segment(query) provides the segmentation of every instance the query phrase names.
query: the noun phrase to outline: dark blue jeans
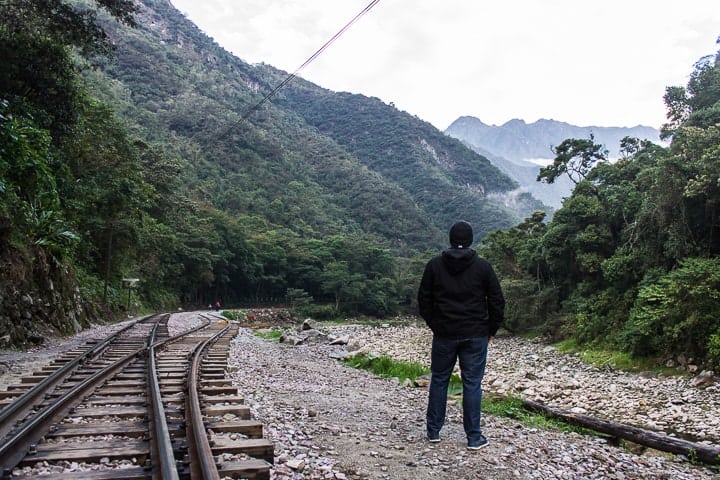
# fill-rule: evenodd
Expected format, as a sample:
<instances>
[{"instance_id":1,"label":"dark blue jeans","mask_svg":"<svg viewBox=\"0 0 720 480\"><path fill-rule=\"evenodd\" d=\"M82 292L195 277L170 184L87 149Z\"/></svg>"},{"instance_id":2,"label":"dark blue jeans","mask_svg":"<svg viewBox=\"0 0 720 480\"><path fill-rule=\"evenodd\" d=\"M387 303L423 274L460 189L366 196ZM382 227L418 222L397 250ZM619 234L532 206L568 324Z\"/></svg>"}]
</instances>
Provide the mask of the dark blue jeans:
<instances>
[{"instance_id":1,"label":"dark blue jeans","mask_svg":"<svg viewBox=\"0 0 720 480\"><path fill-rule=\"evenodd\" d=\"M431 380L429 390L427 414L427 427L428 435L432 437L439 433L444 424L446 412L447 396L449 381L457 359L459 359L463 389L463 426L469 443L480 441L481 435L480 425L482 392L481 385L485 372L488 344L488 337L484 337L456 340L434 337L432 343L431 366Z\"/></svg>"}]
</instances>

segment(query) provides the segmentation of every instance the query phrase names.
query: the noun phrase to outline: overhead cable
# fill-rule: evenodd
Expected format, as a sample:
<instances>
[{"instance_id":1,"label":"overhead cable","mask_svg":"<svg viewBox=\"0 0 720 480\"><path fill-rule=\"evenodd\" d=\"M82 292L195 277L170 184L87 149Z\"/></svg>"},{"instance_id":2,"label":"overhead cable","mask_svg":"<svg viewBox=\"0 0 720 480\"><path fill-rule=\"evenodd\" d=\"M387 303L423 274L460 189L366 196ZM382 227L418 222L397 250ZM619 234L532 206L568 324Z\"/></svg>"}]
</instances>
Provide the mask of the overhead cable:
<instances>
[{"instance_id":1,"label":"overhead cable","mask_svg":"<svg viewBox=\"0 0 720 480\"><path fill-rule=\"evenodd\" d=\"M338 38L356 22L376 5L381 0L373 0L364 8L351 20L326 42L301 65L291 74L287 76L284 80L263 97L264 98L248 109L243 114L240 118L223 132L217 139L221 139L228 135L232 130L249 117L252 113L258 109L277 92L296 77L302 69L308 65L313 61Z\"/></svg>"}]
</instances>

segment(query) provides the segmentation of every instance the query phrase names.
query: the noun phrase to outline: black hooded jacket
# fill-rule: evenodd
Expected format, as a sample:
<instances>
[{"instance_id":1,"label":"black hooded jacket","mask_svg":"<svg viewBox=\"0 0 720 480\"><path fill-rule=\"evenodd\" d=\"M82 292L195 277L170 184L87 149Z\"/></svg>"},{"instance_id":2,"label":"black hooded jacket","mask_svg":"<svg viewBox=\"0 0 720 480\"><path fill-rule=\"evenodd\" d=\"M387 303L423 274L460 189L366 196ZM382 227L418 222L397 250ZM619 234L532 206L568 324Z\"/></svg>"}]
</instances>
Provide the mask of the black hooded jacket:
<instances>
[{"instance_id":1,"label":"black hooded jacket","mask_svg":"<svg viewBox=\"0 0 720 480\"><path fill-rule=\"evenodd\" d=\"M436 336L451 339L459 339L494 336L503 320L505 301L498 279L492 267L488 261L479 257L472 248L450 248L427 263L418 292L419 313Z\"/></svg>"}]
</instances>

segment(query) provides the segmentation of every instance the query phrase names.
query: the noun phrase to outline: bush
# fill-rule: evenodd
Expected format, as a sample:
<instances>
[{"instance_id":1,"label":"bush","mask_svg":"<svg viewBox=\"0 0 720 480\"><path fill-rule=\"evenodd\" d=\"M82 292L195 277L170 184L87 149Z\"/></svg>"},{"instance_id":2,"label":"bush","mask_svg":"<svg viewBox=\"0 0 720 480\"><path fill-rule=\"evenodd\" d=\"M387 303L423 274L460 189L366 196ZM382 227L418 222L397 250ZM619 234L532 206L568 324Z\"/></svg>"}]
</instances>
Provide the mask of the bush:
<instances>
[{"instance_id":1,"label":"bush","mask_svg":"<svg viewBox=\"0 0 720 480\"><path fill-rule=\"evenodd\" d=\"M510 278L511 279L503 279L502 284L503 293L507 300L503 327L513 333L519 333L527 331L538 324L542 320L536 312L535 297L536 283L531 280L522 279L518 280Z\"/></svg>"},{"instance_id":2,"label":"bush","mask_svg":"<svg viewBox=\"0 0 720 480\"><path fill-rule=\"evenodd\" d=\"M701 360L714 360L719 349L715 337L720 330L720 258L690 258L682 261L680 267L641 288L623 333L628 348L634 355L641 356L681 354L689 355Z\"/></svg>"},{"instance_id":3,"label":"bush","mask_svg":"<svg viewBox=\"0 0 720 480\"><path fill-rule=\"evenodd\" d=\"M574 336L581 344L598 345L609 347L623 348L622 341L618 337L618 333L622 328L627 320L629 310L635 298L634 289L629 289L624 292L620 292L613 288L609 288L590 293L586 290L583 296L573 295L575 310L575 319Z\"/></svg>"},{"instance_id":4,"label":"bush","mask_svg":"<svg viewBox=\"0 0 720 480\"><path fill-rule=\"evenodd\" d=\"M720 369L720 330L718 333L711 335L708 344L708 362L712 368L716 369Z\"/></svg>"}]
</instances>

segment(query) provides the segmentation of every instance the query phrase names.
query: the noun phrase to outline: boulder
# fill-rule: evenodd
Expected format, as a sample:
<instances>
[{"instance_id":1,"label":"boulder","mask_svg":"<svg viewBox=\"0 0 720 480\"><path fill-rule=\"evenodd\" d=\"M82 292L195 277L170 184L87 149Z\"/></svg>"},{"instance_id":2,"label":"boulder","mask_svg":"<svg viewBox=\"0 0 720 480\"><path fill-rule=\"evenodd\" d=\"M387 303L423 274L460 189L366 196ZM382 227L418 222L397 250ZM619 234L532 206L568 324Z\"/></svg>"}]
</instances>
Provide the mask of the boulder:
<instances>
[{"instance_id":1,"label":"boulder","mask_svg":"<svg viewBox=\"0 0 720 480\"><path fill-rule=\"evenodd\" d=\"M430 382L431 378L431 374L428 374L417 377L415 380L415 385L422 388L429 387Z\"/></svg>"},{"instance_id":2,"label":"boulder","mask_svg":"<svg viewBox=\"0 0 720 480\"><path fill-rule=\"evenodd\" d=\"M329 336L328 338L330 341L330 345L346 345L349 343L350 339L349 335L343 335L345 336L337 337Z\"/></svg>"},{"instance_id":3,"label":"boulder","mask_svg":"<svg viewBox=\"0 0 720 480\"><path fill-rule=\"evenodd\" d=\"M690 381L691 385L698 388L707 387L714 384L716 380L713 370L704 370Z\"/></svg>"},{"instance_id":4,"label":"boulder","mask_svg":"<svg viewBox=\"0 0 720 480\"><path fill-rule=\"evenodd\" d=\"M317 321L316 321L311 318L306 318L303 322L301 326L301 330L317 330L319 325Z\"/></svg>"},{"instance_id":5,"label":"boulder","mask_svg":"<svg viewBox=\"0 0 720 480\"><path fill-rule=\"evenodd\" d=\"M305 340L297 335L290 333L286 332L281 335L279 339L279 343L285 343L294 346L301 344Z\"/></svg>"},{"instance_id":6,"label":"boulder","mask_svg":"<svg viewBox=\"0 0 720 480\"><path fill-rule=\"evenodd\" d=\"M300 335L305 343L309 343L310 342L314 343L318 343L327 341L327 335L324 333L316 329L309 329L301 332Z\"/></svg>"}]
</instances>

